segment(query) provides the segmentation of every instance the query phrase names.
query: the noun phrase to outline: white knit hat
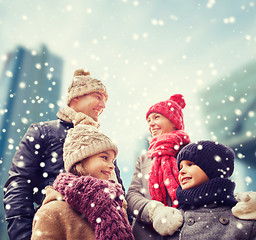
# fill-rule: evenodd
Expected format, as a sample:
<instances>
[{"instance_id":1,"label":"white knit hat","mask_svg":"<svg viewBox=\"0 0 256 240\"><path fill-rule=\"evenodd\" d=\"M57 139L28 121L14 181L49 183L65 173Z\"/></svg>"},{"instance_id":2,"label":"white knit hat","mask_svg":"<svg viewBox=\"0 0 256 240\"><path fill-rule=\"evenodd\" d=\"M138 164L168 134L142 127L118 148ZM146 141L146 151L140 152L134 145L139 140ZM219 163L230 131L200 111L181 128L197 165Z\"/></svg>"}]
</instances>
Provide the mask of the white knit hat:
<instances>
[{"instance_id":1,"label":"white knit hat","mask_svg":"<svg viewBox=\"0 0 256 240\"><path fill-rule=\"evenodd\" d=\"M63 151L63 157L64 165L66 172L69 172L73 165L82 160L86 158L94 155L108 150L112 150L115 152L115 156L119 153L116 145L107 136L102 133L95 127L81 124L78 125L70 129L68 133L64 144Z\"/></svg>"},{"instance_id":2,"label":"white knit hat","mask_svg":"<svg viewBox=\"0 0 256 240\"><path fill-rule=\"evenodd\" d=\"M106 88L102 82L100 80L94 79L91 77L89 72L87 72L83 69L79 69L74 72L74 75L71 83L68 89L67 101L67 105L69 105L70 101L74 98L80 96L81 96L94 92L98 92L104 94L106 97L106 101L108 98L108 96Z\"/></svg>"}]
</instances>

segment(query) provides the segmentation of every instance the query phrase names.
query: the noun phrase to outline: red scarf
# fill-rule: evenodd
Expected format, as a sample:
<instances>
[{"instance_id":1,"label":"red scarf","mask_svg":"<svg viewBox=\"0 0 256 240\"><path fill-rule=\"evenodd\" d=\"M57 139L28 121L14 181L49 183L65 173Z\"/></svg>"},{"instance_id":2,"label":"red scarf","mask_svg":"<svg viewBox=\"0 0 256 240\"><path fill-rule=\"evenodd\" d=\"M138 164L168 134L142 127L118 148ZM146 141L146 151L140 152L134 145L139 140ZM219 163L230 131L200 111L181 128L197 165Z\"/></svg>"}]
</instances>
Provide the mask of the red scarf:
<instances>
[{"instance_id":1,"label":"red scarf","mask_svg":"<svg viewBox=\"0 0 256 240\"><path fill-rule=\"evenodd\" d=\"M171 199L174 207L178 207L176 195L176 189L178 188L179 184L178 178L179 172L177 165L177 161L175 157L178 152L179 152L180 148L184 146L190 142L189 136L185 132L181 130L177 130L170 133L163 134L159 136L153 138L150 143L150 146L147 153L148 157L153 159L152 162L151 170L149 174L149 190L152 200L156 200L161 202L167 206L166 189Z\"/></svg>"}]
</instances>

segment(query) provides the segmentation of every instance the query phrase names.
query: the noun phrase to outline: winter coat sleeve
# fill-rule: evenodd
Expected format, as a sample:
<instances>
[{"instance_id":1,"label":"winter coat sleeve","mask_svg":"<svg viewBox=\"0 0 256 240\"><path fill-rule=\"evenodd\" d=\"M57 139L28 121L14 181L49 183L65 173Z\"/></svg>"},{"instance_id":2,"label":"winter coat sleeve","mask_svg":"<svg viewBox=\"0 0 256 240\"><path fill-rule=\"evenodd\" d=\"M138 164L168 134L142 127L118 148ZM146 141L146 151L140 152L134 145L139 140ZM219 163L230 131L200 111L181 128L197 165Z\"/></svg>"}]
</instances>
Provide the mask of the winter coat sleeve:
<instances>
[{"instance_id":1,"label":"winter coat sleeve","mask_svg":"<svg viewBox=\"0 0 256 240\"><path fill-rule=\"evenodd\" d=\"M117 165L117 161L114 162L115 168L115 172L118 183L121 184L122 188L122 189L124 192L125 194L125 189L123 183L123 182L120 175L120 170Z\"/></svg>"},{"instance_id":2,"label":"winter coat sleeve","mask_svg":"<svg viewBox=\"0 0 256 240\"><path fill-rule=\"evenodd\" d=\"M256 240L256 222L255 220L253 225L251 234L250 239L255 240Z\"/></svg>"},{"instance_id":3,"label":"winter coat sleeve","mask_svg":"<svg viewBox=\"0 0 256 240\"><path fill-rule=\"evenodd\" d=\"M28 129L26 133L23 137L13 158L11 167L9 173L9 177L5 185L5 191L4 202L6 215L6 219L8 224L7 228L10 240L30 239L32 227L32 222L35 212L33 202L34 202L33 191L36 191L36 181L41 157L40 151L43 146L43 142L42 141L43 137L38 124L32 124Z\"/></svg>"},{"instance_id":4,"label":"winter coat sleeve","mask_svg":"<svg viewBox=\"0 0 256 240\"><path fill-rule=\"evenodd\" d=\"M33 223L33 230L31 238L31 240L39 240L37 239L44 240L60 240L65 239L63 235L64 231L65 233L65 228L60 226L61 221L59 221L58 216L60 216L59 212L58 211L58 205L56 205L55 209L51 209L54 211L50 211L46 209L48 208L41 207L35 216Z\"/></svg>"},{"instance_id":5,"label":"winter coat sleeve","mask_svg":"<svg viewBox=\"0 0 256 240\"><path fill-rule=\"evenodd\" d=\"M148 187L148 184L144 183L148 181L147 176L148 172L147 171L148 167L146 166L151 163L150 159L145 158L145 156L142 156L137 159L134 172L126 197L126 198L128 206L128 212L138 219L138 220L143 222L150 223L150 220L148 214L148 210L144 207L149 203L150 199Z\"/></svg>"}]
</instances>

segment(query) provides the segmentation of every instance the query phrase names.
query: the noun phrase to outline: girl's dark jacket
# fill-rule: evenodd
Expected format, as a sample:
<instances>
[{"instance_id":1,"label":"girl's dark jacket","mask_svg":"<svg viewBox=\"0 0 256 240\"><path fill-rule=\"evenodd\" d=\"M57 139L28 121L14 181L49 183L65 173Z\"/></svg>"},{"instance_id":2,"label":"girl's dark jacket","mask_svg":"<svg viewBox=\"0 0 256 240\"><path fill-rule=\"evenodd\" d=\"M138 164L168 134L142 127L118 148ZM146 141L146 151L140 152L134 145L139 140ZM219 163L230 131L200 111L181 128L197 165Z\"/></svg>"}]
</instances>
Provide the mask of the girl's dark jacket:
<instances>
[{"instance_id":1,"label":"girl's dark jacket","mask_svg":"<svg viewBox=\"0 0 256 240\"><path fill-rule=\"evenodd\" d=\"M58 119L56 120L39 123L35 123L31 124L21 141L12 161L11 168L9 172L9 177L5 185L5 191L4 202L6 215L6 219L8 224L7 228L10 240L31 239L32 224L35 211L34 206L40 207L44 197L44 188L47 186L52 184L58 174L64 171L63 154L63 146L68 130L73 127L72 123ZM123 186L118 167L116 166L115 171L119 182Z\"/></svg>"}]
</instances>

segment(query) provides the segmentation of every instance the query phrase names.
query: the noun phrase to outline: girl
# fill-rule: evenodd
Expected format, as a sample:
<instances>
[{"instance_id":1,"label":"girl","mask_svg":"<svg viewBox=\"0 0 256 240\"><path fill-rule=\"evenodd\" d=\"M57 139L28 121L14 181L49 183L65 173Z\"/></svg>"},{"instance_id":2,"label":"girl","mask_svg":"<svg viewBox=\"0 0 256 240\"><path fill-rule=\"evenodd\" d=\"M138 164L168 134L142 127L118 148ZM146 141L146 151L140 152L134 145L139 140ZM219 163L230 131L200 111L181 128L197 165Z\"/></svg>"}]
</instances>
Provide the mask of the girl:
<instances>
[{"instance_id":1,"label":"girl","mask_svg":"<svg viewBox=\"0 0 256 240\"><path fill-rule=\"evenodd\" d=\"M69 131L64 144L63 153L64 166L67 173L62 173L58 175L52 187L46 187L46 197L41 208L37 212L34 219L33 224L32 240L39 239L49 239L53 240L62 239L133 239L130 226L124 208L123 210L124 200L123 191L120 185L109 179L113 179L114 161L118 151L116 145L106 136L98 131L95 127L81 124L79 124Z\"/></svg>"}]
</instances>

